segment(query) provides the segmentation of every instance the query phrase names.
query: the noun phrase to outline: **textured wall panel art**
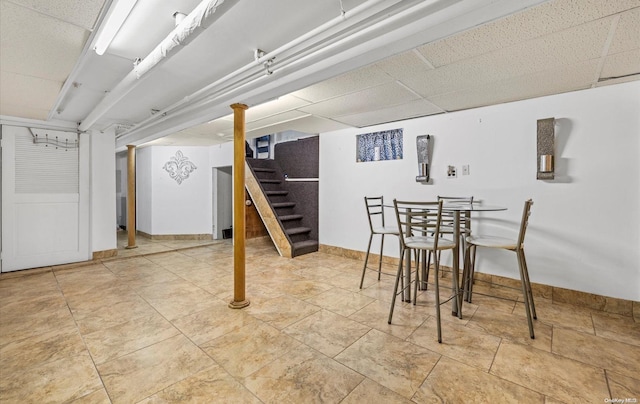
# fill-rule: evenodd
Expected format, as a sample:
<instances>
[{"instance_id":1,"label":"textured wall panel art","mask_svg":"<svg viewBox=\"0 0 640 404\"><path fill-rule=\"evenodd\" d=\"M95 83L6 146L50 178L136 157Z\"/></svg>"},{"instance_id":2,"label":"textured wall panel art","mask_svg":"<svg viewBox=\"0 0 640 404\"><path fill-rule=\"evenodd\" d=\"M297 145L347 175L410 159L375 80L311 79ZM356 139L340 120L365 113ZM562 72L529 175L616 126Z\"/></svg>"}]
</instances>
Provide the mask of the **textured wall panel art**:
<instances>
[{"instance_id":1,"label":"textured wall panel art","mask_svg":"<svg viewBox=\"0 0 640 404\"><path fill-rule=\"evenodd\" d=\"M189 178L190 174L197 168L193 162L189 161L188 157L184 156L180 150L178 150L175 156L171 157L169 161L164 164L163 169L169 173L170 177L180 184L185 180Z\"/></svg>"},{"instance_id":2,"label":"textured wall panel art","mask_svg":"<svg viewBox=\"0 0 640 404\"><path fill-rule=\"evenodd\" d=\"M356 162L362 162L388 160L395 160L403 158L403 129L393 129L379 132L357 135L357 151Z\"/></svg>"}]
</instances>

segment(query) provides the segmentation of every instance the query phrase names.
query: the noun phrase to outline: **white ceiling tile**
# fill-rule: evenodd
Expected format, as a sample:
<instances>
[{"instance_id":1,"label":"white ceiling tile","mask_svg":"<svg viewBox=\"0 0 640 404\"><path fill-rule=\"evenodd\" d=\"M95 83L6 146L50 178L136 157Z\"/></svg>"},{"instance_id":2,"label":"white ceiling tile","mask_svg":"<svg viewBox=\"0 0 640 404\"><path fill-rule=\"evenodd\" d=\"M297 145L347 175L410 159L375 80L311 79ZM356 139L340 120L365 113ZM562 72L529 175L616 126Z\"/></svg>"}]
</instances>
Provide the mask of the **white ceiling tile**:
<instances>
[{"instance_id":1,"label":"white ceiling tile","mask_svg":"<svg viewBox=\"0 0 640 404\"><path fill-rule=\"evenodd\" d=\"M614 37L609 48L609 55L634 49L640 48L640 7L620 14L620 19L618 23Z\"/></svg>"},{"instance_id":2,"label":"white ceiling tile","mask_svg":"<svg viewBox=\"0 0 640 404\"><path fill-rule=\"evenodd\" d=\"M627 52L617 53L606 57L603 66L602 71L600 75L600 79L604 79L618 77L633 74L640 74L640 49L636 49ZM637 80L640 77L636 77Z\"/></svg>"},{"instance_id":3,"label":"white ceiling tile","mask_svg":"<svg viewBox=\"0 0 640 404\"><path fill-rule=\"evenodd\" d=\"M436 114L444 112L443 110L426 100L420 99L411 102L379 110L368 111L363 113L341 116L333 119L351 126L361 127L390 122L417 117Z\"/></svg>"},{"instance_id":4,"label":"white ceiling tile","mask_svg":"<svg viewBox=\"0 0 640 404\"><path fill-rule=\"evenodd\" d=\"M314 134L348 128L349 126L342 123L316 116L307 116L302 118L287 122L257 129L247 132L247 138L252 138L268 134L271 134L291 130L304 133Z\"/></svg>"},{"instance_id":5,"label":"white ceiling tile","mask_svg":"<svg viewBox=\"0 0 640 404\"><path fill-rule=\"evenodd\" d=\"M369 111L408 102L420 98L417 95L398 83L392 82L361 91L314 104L298 109L301 111L326 117L332 117Z\"/></svg>"},{"instance_id":6,"label":"white ceiling tile","mask_svg":"<svg viewBox=\"0 0 640 404\"><path fill-rule=\"evenodd\" d=\"M392 77L396 79L401 79L404 77L423 73L428 70L432 70L434 68L427 64L419 55L416 51L412 50L389 58L375 64L375 65Z\"/></svg>"},{"instance_id":7,"label":"white ceiling tile","mask_svg":"<svg viewBox=\"0 0 640 404\"><path fill-rule=\"evenodd\" d=\"M21 105L19 106L10 104L6 104L0 101L0 115L12 116L30 119L40 120L44 120L47 118L49 110L47 109L39 109L34 107Z\"/></svg>"},{"instance_id":8,"label":"white ceiling tile","mask_svg":"<svg viewBox=\"0 0 640 404\"><path fill-rule=\"evenodd\" d=\"M612 16L555 33L544 36L499 50L490 54L486 54L473 59L473 63L480 63L484 69L492 71L497 79L501 79L546 70L551 68L574 64L583 61L599 58L605 45L611 24Z\"/></svg>"},{"instance_id":9,"label":"white ceiling tile","mask_svg":"<svg viewBox=\"0 0 640 404\"><path fill-rule=\"evenodd\" d=\"M56 99L57 95L63 83L43 79L35 77L22 75L4 71L3 70L0 74L0 102L5 105L11 105L41 110L49 111Z\"/></svg>"},{"instance_id":10,"label":"white ceiling tile","mask_svg":"<svg viewBox=\"0 0 640 404\"><path fill-rule=\"evenodd\" d=\"M296 97L313 102L318 102L354 92L370 87L375 86L392 81L393 79L377 66L372 65L322 82L292 93Z\"/></svg>"},{"instance_id":11,"label":"white ceiling tile","mask_svg":"<svg viewBox=\"0 0 640 404\"><path fill-rule=\"evenodd\" d=\"M227 120L218 119L213 121L200 125L195 126L184 130L179 132L194 135L204 136L211 135L217 135L221 133L225 134L229 133L233 133L233 122L225 121Z\"/></svg>"},{"instance_id":12,"label":"white ceiling tile","mask_svg":"<svg viewBox=\"0 0 640 404\"><path fill-rule=\"evenodd\" d=\"M227 137L211 136L207 137L187 134L181 131L175 134L160 138L140 146L138 147L157 146L210 146L227 142L231 139Z\"/></svg>"},{"instance_id":13,"label":"white ceiling tile","mask_svg":"<svg viewBox=\"0 0 640 404\"><path fill-rule=\"evenodd\" d=\"M82 50L89 33L82 28L68 23L64 23L31 10L3 1L0 5L0 37L2 53L1 64L2 70L58 81L64 81L72 70Z\"/></svg>"},{"instance_id":14,"label":"white ceiling tile","mask_svg":"<svg viewBox=\"0 0 640 404\"><path fill-rule=\"evenodd\" d=\"M478 84L492 81L495 77L492 71L483 68L482 63L456 63L422 73L404 77L401 82L423 97L428 97L440 94L452 92L473 86Z\"/></svg>"},{"instance_id":15,"label":"white ceiling tile","mask_svg":"<svg viewBox=\"0 0 640 404\"><path fill-rule=\"evenodd\" d=\"M92 30L105 1L103 0L82 0L81 4L76 0L12 0L13 3L17 3L42 13L72 24L85 28L87 30Z\"/></svg>"},{"instance_id":16,"label":"white ceiling tile","mask_svg":"<svg viewBox=\"0 0 640 404\"><path fill-rule=\"evenodd\" d=\"M552 34L542 36L525 42L507 47L488 53L411 76L405 77L402 82L424 97L428 97L462 90L466 88L499 81L523 75L529 74L600 57L606 42L613 17L608 17Z\"/></svg>"},{"instance_id":17,"label":"white ceiling tile","mask_svg":"<svg viewBox=\"0 0 640 404\"><path fill-rule=\"evenodd\" d=\"M252 122L260 120L270 116L275 115L301 107L309 104L309 102L291 95L287 95L274 100L273 100L263 104L249 107L246 112L246 122Z\"/></svg>"},{"instance_id":18,"label":"white ceiling tile","mask_svg":"<svg viewBox=\"0 0 640 404\"><path fill-rule=\"evenodd\" d=\"M269 116L265 118L246 123L246 127L248 131L256 129L267 126L271 126L279 123L283 123L308 116L310 114L294 110L288 111L278 114Z\"/></svg>"},{"instance_id":19,"label":"white ceiling tile","mask_svg":"<svg viewBox=\"0 0 640 404\"><path fill-rule=\"evenodd\" d=\"M499 82L489 83L452 93L439 95L429 98L432 103L447 111L453 111L503 103L588 88L590 87L597 72L600 61L596 59L569 66L565 66L542 72L516 77Z\"/></svg>"},{"instance_id":20,"label":"white ceiling tile","mask_svg":"<svg viewBox=\"0 0 640 404\"><path fill-rule=\"evenodd\" d=\"M505 47L555 32L561 31L578 25L636 7L640 6L640 2L636 0L618 0L612 1L590 0L553 0L524 11L495 21L451 37L422 46L418 49L435 66L441 66L496 50Z\"/></svg>"}]
</instances>

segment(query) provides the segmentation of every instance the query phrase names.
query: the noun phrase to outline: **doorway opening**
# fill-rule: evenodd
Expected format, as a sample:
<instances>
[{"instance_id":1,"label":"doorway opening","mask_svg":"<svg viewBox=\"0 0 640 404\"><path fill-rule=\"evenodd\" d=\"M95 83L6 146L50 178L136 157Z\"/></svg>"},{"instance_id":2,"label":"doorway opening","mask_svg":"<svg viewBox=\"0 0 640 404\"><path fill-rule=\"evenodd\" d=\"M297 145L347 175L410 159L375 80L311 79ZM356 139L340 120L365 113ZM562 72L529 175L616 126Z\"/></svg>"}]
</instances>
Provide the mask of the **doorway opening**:
<instances>
[{"instance_id":1,"label":"doorway opening","mask_svg":"<svg viewBox=\"0 0 640 404\"><path fill-rule=\"evenodd\" d=\"M212 189L213 193L212 198L212 217L213 219L212 228L213 239L223 239L225 235L230 235L233 221L232 188L232 166L225 167L218 167L212 168Z\"/></svg>"}]
</instances>

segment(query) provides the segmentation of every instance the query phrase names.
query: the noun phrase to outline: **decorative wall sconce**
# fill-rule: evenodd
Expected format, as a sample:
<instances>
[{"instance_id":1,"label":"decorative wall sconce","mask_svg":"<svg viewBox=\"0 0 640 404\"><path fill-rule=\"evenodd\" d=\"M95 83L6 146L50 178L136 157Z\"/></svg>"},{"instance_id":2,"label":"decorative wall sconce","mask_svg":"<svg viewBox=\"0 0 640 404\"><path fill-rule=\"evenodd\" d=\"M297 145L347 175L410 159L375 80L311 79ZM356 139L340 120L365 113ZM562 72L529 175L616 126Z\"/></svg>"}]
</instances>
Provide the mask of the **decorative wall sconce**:
<instances>
[{"instance_id":1,"label":"decorative wall sconce","mask_svg":"<svg viewBox=\"0 0 640 404\"><path fill-rule=\"evenodd\" d=\"M430 147L430 143L431 139L430 135L423 135L417 137L416 143L417 149L417 155L419 174L416 178L416 182L427 183L429 182L429 167Z\"/></svg>"},{"instance_id":2,"label":"decorative wall sconce","mask_svg":"<svg viewBox=\"0 0 640 404\"><path fill-rule=\"evenodd\" d=\"M554 151L555 131L555 118L549 118L545 119L541 119L537 121L537 180L545 180L554 179L555 161Z\"/></svg>"}]
</instances>

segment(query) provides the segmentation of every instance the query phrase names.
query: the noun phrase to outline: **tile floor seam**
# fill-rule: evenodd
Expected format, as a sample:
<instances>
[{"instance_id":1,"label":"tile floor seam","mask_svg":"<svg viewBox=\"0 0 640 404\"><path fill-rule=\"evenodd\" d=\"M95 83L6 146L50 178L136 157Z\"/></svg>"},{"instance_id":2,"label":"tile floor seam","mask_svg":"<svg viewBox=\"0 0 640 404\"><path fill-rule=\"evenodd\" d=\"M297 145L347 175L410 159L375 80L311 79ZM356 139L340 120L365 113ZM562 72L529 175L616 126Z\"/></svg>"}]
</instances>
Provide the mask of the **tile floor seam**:
<instances>
[{"instance_id":1,"label":"tile floor seam","mask_svg":"<svg viewBox=\"0 0 640 404\"><path fill-rule=\"evenodd\" d=\"M542 391L536 390L528 386L518 382L501 377L501 376L491 372L491 368L488 373L496 377L509 383L510 383L514 384L531 391L534 391L539 394L545 397L549 396ZM511 343L524 346L526 347L526 345L518 344L517 342L513 341L508 341ZM557 399L555 397L551 396L553 399ZM497 356L497 353L499 349L495 352ZM503 340L502 342L501 340L501 346L502 344ZM492 367L493 369L493 365L492 363Z\"/></svg>"},{"instance_id":2,"label":"tile floor seam","mask_svg":"<svg viewBox=\"0 0 640 404\"><path fill-rule=\"evenodd\" d=\"M609 392L609 398L613 398L612 391L611 393L611 388L609 380L609 377L606 369L604 369L605 380L606 382L607 388Z\"/></svg>"},{"instance_id":3,"label":"tile floor seam","mask_svg":"<svg viewBox=\"0 0 640 404\"><path fill-rule=\"evenodd\" d=\"M358 313L362 314L366 312L366 308L369 307L369 315L376 312L384 306L390 304L384 299L379 299L383 295L375 291L376 289L383 290L384 285L378 285L374 282L369 286L360 290L350 289L344 289L345 285L341 284L337 286L333 285L326 291L335 290L339 290L343 293L348 296L348 293L363 295L374 300L347 316L335 312L320 305L313 304L306 301L318 295L310 296L306 298L294 297L291 297L305 303L318 307L319 311L325 310L335 315L340 316L356 323L368 329L362 336L344 347L332 357L328 355L301 339L298 339L287 334L286 330L303 321L318 312L310 313L281 329L274 327L279 334L288 336L295 340L297 348L290 348L262 367L254 372L260 371L266 366L272 365L275 361L285 359L292 349L299 349L304 348L321 355L319 357L339 364L346 367L360 376L362 380L348 391L342 399L343 400L355 391L358 387L369 381L384 388L380 384L354 369L351 368L338 360L333 358L340 355L355 344L362 338L374 331L384 334L389 338L393 337L410 346L418 347L439 356L437 360L426 374L420 384L413 393L412 397L407 398L415 402L418 400L418 393L427 380L433 375L438 365L446 359L462 365L463 363L453 358L447 354L441 354L431 351L429 348L423 347L408 340L432 317L432 313L423 318L420 315L421 320L419 324L415 325L410 325L412 328L408 335L403 333L399 336L394 335L394 331L387 329L383 332L384 327L376 328L363 321L367 317L361 317L360 321L356 320ZM599 370L599 372L605 380L609 396L615 394L612 383L614 383L610 376L611 372L605 367L594 366L593 364L575 360L563 355L553 352L557 347L556 334L560 328L565 329L560 325L556 324L561 318L548 319L548 323L550 331L550 352L543 349L536 345L532 346L521 343L516 339L503 337L497 331L489 332L488 335L498 336L500 338L498 346L493 353L490 365L488 369L484 370L476 368L476 371L488 374L495 378L521 387L529 391L534 391L542 396L551 399L555 399L553 392L546 394L522 385L521 383L515 383L509 380L502 378L491 372L495 369L495 365L496 359L501 348L505 343L514 344L529 349L539 350L542 352L546 352L559 358L582 363ZM153 309L153 312L176 329L181 337L190 344L196 347L198 352L211 360L213 364L220 365L224 372L234 380L238 381L248 392L259 401L264 401L255 395L253 391L248 389L245 384L247 377L241 378L237 378L223 367L210 355L202 348L206 343L197 344L186 332L176 326L175 322L180 319L186 317L181 315L172 320L170 320L159 312L156 307L143 297L138 288L134 288L127 284L126 286L138 297ZM80 335L83 341L85 351L91 359L94 368L97 374L100 379L101 385L110 400L111 398L101 375L97 370L94 357L89 350L85 338L88 333L82 334L80 331L79 324L71 309L70 302L64 292L59 276L61 272L57 274L54 271L54 277L56 284L57 291L65 300L66 310L73 320L77 331ZM345 276L345 280L352 278L359 278L360 273L353 269L349 269L350 266L354 267L353 262L357 264L358 260L349 259L348 261L344 259L319 254L315 257L326 264L323 266L331 267L332 265L327 263L332 262L336 263L340 270L341 276ZM593 334L580 330L575 330L570 327L567 330L594 337L605 341L609 340L619 342L629 346L636 346L622 340L612 339L608 333L605 335L600 335L596 333L596 323L593 312L589 312L591 327L593 330ZM297 261L282 261L269 266L259 272L267 277L272 268L278 268L281 263L290 268L294 268L294 264L299 268L318 265L313 263L315 259L309 258L307 262ZM194 287L196 287L203 291L213 299L219 300L222 302L225 301L218 296L222 296L215 294L193 282L177 274L178 278ZM164 263L165 265L154 263L157 267L172 273L171 269L175 269L180 264L179 260L172 264ZM430 305L416 309L407 309L407 314L412 315L418 312L426 312L434 309ZM609 322L605 322L604 319L599 319L600 327L604 329L607 327L611 328L611 324L615 325L618 320L614 319ZM106 271L120 279L116 271L112 269L104 263L100 263ZM494 311L493 306L485 306L485 317L490 317ZM173 384L160 389L154 393L149 395L148 398L180 382L173 382ZM515 303L508 314L516 316L515 312L517 308ZM184 381L200 372L181 377L180 381ZM265 324L269 324L252 315L247 313L255 321L259 321ZM370 291L369 296L361 293L369 287L373 287ZM481 315L475 310L468 319L471 320L477 315ZM469 327L469 322L460 325L466 328L470 328L471 333L474 329ZM189 263L192 257L186 254L182 254L185 258L190 257L184 261ZM282 277L280 282L284 282L286 276L286 272L282 272ZM213 262L218 258L206 258L204 261ZM447 323L443 321L443 332L446 332ZM307 279L312 282L317 282L319 279L311 278ZM235 331L227 331L223 336L229 335ZM275 286L279 283L275 282L268 288L271 289ZM99 389L85 394L85 396L101 390ZM208 309L197 310L197 314ZM189 248L195 251L201 247ZM626 334L627 339L634 334ZM295 274L295 270L291 270L291 274ZM537 325L543 322L536 322ZM77 270L82 272L82 268ZM633 328L630 328L631 332L633 332ZM203 250L208 247L202 247ZM136 256L137 259L142 256ZM265 301L271 300L267 298ZM376 306L376 310L372 310ZM562 307L557 310L562 310ZM634 321L632 324L636 324Z\"/></svg>"},{"instance_id":4,"label":"tile floor seam","mask_svg":"<svg viewBox=\"0 0 640 404\"><path fill-rule=\"evenodd\" d=\"M94 356L89 349L86 343L85 336L81 331L80 327L76 318L77 317L73 315L73 311L70 306L68 300L63 291L56 273L52 271L61 296L64 298L66 307L69 312L69 314L73 320L77 332L81 339L86 352L91 360L94 369L100 380L100 383L108 396L108 391L106 390L106 386L102 377L97 367Z\"/></svg>"}]
</instances>

